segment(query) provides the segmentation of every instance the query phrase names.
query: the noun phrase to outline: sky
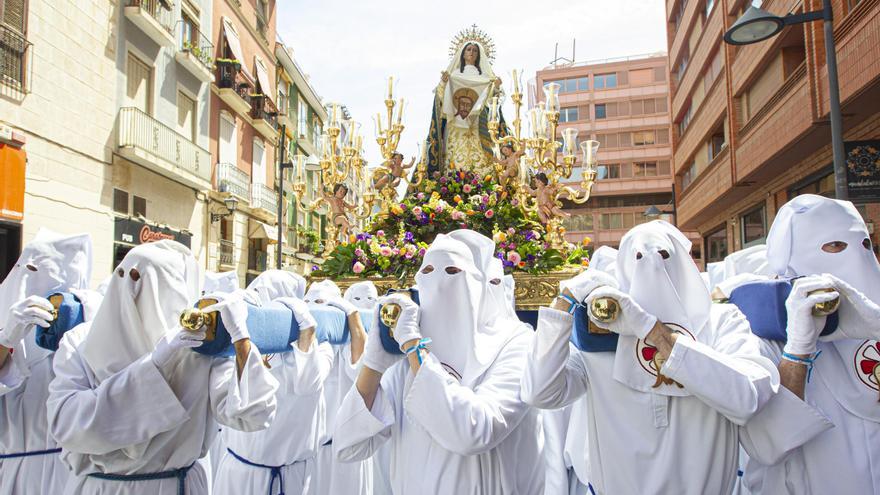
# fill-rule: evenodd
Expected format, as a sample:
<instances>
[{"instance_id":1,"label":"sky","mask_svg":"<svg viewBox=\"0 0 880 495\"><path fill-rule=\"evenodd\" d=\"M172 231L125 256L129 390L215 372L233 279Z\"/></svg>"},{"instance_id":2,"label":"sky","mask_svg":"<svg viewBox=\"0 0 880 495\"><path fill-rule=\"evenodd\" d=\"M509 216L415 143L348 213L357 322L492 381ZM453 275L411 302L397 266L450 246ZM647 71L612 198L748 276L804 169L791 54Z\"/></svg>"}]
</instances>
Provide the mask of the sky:
<instances>
[{"instance_id":1,"label":"sky","mask_svg":"<svg viewBox=\"0 0 880 495\"><path fill-rule=\"evenodd\" d=\"M571 58L572 40L576 40L576 62L666 51L666 39L663 0L573 0L561 3L514 0L447 0L443 2L427 2L423 0L326 0L322 1L278 0L277 5L277 32L286 45L293 48L295 59L325 103L336 102L346 105L355 121L360 121L366 157L372 167L382 162L376 141L372 116L383 110L389 75L399 79L394 96L406 98L405 125L399 148L408 158L417 154L417 143L425 140L430 119L433 91L449 62L449 46L456 33L475 23L493 38L496 50L494 70L510 93L511 69L525 70L524 81L534 79L536 71L552 64L556 42L561 57ZM513 114L509 100L504 108L505 117Z\"/></svg>"}]
</instances>

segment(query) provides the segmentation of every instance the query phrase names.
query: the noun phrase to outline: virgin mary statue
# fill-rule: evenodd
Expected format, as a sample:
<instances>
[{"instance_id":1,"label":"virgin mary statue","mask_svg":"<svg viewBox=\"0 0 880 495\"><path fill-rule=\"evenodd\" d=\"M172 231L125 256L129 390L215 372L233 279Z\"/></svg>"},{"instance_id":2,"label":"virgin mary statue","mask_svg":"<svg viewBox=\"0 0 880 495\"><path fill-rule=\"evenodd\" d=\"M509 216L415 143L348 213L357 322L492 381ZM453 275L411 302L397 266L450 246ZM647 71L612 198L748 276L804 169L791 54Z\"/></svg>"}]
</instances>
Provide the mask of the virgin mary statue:
<instances>
[{"instance_id":1,"label":"virgin mary statue","mask_svg":"<svg viewBox=\"0 0 880 495\"><path fill-rule=\"evenodd\" d=\"M452 167L471 171L480 175L493 174L493 144L488 129L488 105L493 97L502 95L500 78L495 75L491 63L494 58L494 47L491 39L474 25L458 34L454 40L450 51L451 59L435 91L432 119L427 142L428 150L428 172L444 171ZM506 126L500 116L499 136L506 136Z\"/></svg>"}]
</instances>

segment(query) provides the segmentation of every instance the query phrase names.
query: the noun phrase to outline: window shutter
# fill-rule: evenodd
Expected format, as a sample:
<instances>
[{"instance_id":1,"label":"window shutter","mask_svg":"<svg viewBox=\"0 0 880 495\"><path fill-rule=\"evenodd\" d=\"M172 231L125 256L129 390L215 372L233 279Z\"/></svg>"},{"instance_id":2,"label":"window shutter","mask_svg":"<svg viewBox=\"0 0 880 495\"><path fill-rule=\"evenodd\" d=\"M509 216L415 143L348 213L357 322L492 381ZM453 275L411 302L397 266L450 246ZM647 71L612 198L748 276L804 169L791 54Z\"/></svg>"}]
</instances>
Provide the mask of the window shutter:
<instances>
[{"instance_id":1,"label":"window shutter","mask_svg":"<svg viewBox=\"0 0 880 495\"><path fill-rule=\"evenodd\" d=\"M620 147L627 147L631 146L631 133L627 132L623 132L618 134L618 143Z\"/></svg>"},{"instance_id":2,"label":"window shutter","mask_svg":"<svg viewBox=\"0 0 880 495\"><path fill-rule=\"evenodd\" d=\"M666 78L667 70L665 66L661 67L654 67L654 78L655 82L665 82Z\"/></svg>"},{"instance_id":3,"label":"window shutter","mask_svg":"<svg viewBox=\"0 0 880 495\"><path fill-rule=\"evenodd\" d=\"M2 23L8 27L22 34L25 34L25 22L26 0L0 0L0 10L2 10Z\"/></svg>"},{"instance_id":4,"label":"window shutter","mask_svg":"<svg viewBox=\"0 0 880 495\"><path fill-rule=\"evenodd\" d=\"M579 120L590 120L590 113L589 104L584 104L577 107L578 117L579 115Z\"/></svg>"},{"instance_id":5,"label":"window shutter","mask_svg":"<svg viewBox=\"0 0 880 495\"><path fill-rule=\"evenodd\" d=\"M629 102L625 101L622 101L617 103L617 114L619 117L626 116L630 114L629 107Z\"/></svg>"},{"instance_id":6,"label":"window shutter","mask_svg":"<svg viewBox=\"0 0 880 495\"><path fill-rule=\"evenodd\" d=\"M628 71L620 71L618 72L617 73L617 82L619 86L622 85L628 85Z\"/></svg>"},{"instance_id":7,"label":"window shutter","mask_svg":"<svg viewBox=\"0 0 880 495\"><path fill-rule=\"evenodd\" d=\"M669 144L669 135L667 129L658 129L656 132L656 144Z\"/></svg>"},{"instance_id":8,"label":"window shutter","mask_svg":"<svg viewBox=\"0 0 880 495\"><path fill-rule=\"evenodd\" d=\"M644 113L643 108L643 100L634 100L630 102L630 115L635 116L640 115Z\"/></svg>"},{"instance_id":9,"label":"window shutter","mask_svg":"<svg viewBox=\"0 0 880 495\"><path fill-rule=\"evenodd\" d=\"M670 175L671 171L670 170L670 163L668 160L664 160L659 162L659 175L666 176L666 175Z\"/></svg>"},{"instance_id":10,"label":"window shutter","mask_svg":"<svg viewBox=\"0 0 880 495\"><path fill-rule=\"evenodd\" d=\"M641 103L643 103L643 113L646 114L652 114L656 112L655 107L655 100L653 99L645 99L647 100L642 100Z\"/></svg>"},{"instance_id":11,"label":"window shutter","mask_svg":"<svg viewBox=\"0 0 880 495\"><path fill-rule=\"evenodd\" d=\"M655 100L655 104L656 112L661 113L666 112L668 111L667 102L666 98L658 98L656 99Z\"/></svg>"},{"instance_id":12,"label":"window shutter","mask_svg":"<svg viewBox=\"0 0 880 495\"><path fill-rule=\"evenodd\" d=\"M606 103L606 117L609 118L617 117L618 115L618 104L615 102L608 102L610 103Z\"/></svg>"},{"instance_id":13,"label":"window shutter","mask_svg":"<svg viewBox=\"0 0 880 495\"><path fill-rule=\"evenodd\" d=\"M607 147L610 148L617 148L618 146L618 135L616 134L608 134L606 140L607 138Z\"/></svg>"},{"instance_id":14,"label":"window shutter","mask_svg":"<svg viewBox=\"0 0 880 495\"><path fill-rule=\"evenodd\" d=\"M630 163L624 163L620 165L620 177L623 178L628 178L632 177L632 164Z\"/></svg>"}]
</instances>

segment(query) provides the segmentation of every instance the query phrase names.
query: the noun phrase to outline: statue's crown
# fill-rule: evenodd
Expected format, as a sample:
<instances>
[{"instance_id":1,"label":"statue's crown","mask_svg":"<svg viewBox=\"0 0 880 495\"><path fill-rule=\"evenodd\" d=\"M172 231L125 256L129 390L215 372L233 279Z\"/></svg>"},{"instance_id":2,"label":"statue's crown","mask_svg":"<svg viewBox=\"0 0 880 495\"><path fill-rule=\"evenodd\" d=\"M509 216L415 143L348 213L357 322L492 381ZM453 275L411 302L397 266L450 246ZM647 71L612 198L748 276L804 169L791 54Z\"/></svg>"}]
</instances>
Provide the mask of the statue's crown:
<instances>
[{"instance_id":1,"label":"statue's crown","mask_svg":"<svg viewBox=\"0 0 880 495\"><path fill-rule=\"evenodd\" d=\"M478 28L474 23L471 27L461 30L453 39L450 46L449 56L454 57L464 45L470 42L476 42L482 47L483 51L482 55L486 57L490 62L494 62L495 56L495 49L493 40L486 32Z\"/></svg>"}]
</instances>

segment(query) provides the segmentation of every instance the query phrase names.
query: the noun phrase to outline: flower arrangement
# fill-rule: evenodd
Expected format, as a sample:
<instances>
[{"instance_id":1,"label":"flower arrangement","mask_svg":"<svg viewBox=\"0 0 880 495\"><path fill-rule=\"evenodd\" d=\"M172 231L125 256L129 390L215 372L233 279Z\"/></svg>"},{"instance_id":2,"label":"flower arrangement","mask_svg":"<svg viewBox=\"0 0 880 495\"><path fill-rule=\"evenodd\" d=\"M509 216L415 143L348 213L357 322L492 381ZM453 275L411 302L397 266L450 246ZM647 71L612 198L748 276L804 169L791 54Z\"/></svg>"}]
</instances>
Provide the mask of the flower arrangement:
<instances>
[{"instance_id":1,"label":"flower arrangement","mask_svg":"<svg viewBox=\"0 0 880 495\"><path fill-rule=\"evenodd\" d=\"M581 264L588 256L585 245L565 253L552 249L546 240L543 227L532 215L526 216L507 190L495 182L491 176L480 176L450 167L450 171L443 174L435 173L421 184L420 190L411 192L404 199L390 207L388 215L378 220L368 229L369 233L358 234L336 248L323 265L319 274L334 277L353 276L391 276L403 279L414 274L420 265L425 251L437 234L465 228L474 230L494 239L497 247L496 256L501 260L506 272L522 271L530 273L545 273L566 264Z\"/></svg>"}]
</instances>

